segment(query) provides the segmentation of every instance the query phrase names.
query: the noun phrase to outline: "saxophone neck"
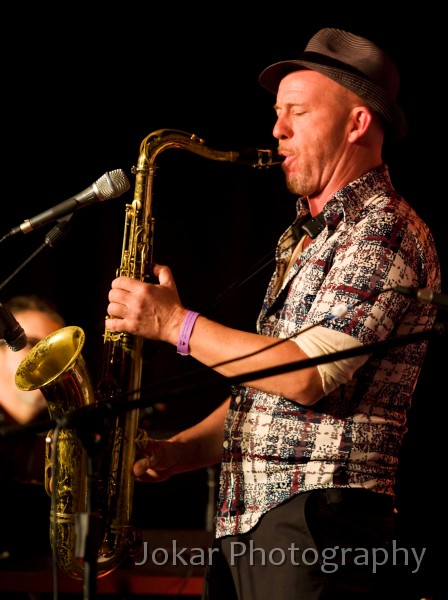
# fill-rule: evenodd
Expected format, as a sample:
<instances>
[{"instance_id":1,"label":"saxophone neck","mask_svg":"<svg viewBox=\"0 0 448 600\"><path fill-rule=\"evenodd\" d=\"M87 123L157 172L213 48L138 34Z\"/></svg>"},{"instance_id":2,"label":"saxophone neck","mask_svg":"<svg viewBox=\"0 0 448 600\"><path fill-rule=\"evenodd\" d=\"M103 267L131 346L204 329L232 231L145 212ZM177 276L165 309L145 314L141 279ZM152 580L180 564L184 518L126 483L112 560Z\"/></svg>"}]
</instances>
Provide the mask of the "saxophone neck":
<instances>
[{"instance_id":1,"label":"saxophone neck","mask_svg":"<svg viewBox=\"0 0 448 600\"><path fill-rule=\"evenodd\" d=\"M158 155L165 150L171 148L185 149L209 159L218 161L239 163L240 164L257 168L267 168L282 163L285 157L279 154L276 150L256 148L245 148L238 151L231 150L227 151L223 151L217 150L206 145L204 140L196 135L179 130L162 129L151 133L142 141L140 148L140 154L137 168L135 172L147 170L153 167Z\"/></svg>"}]
</instances>

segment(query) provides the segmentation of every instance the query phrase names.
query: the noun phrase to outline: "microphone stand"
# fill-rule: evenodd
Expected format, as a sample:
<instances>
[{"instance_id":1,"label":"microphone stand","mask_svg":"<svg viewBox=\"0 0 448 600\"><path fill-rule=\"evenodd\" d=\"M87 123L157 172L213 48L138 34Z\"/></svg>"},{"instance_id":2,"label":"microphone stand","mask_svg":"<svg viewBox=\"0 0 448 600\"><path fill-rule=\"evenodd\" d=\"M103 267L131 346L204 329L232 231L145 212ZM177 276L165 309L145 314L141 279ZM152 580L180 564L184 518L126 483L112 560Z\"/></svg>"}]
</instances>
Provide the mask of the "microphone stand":
<instances>
[{"instance_id":1,"label":"microphone stand","mask_svg":"<svg viewBox=\"0 0 448 600\"><path fill-rule=\"evenodd\" d=\"M48 232L43 243L8 277L0 285L0 291L33 259L43 250L48 247L53 248L68 231L69 227L69 222L73 215L73 212L71 214L59 220L57 224Z\"/></svg>"},{"instance_id":2,"label":"microphone stand","mask_svg":"<svg viewBox=\"0 0 448 600\"><path fill-rule=\"evenodd\" d=\"M130 400L122 396L117 396L110 401L102 401L84 406L69 412L59 419L50 419L44 422L22 425L14 425L0 427L0 441L19 435L25 432L44 432L55 427L64 428L75 428L81 430L86 427L90 428L89 419L97 418L98 420L118 415L124 412L150 407L157 403L174 400L186 394L211 389L222 383L215 380L198 383L197 379L199 375L209 372L212 367L205 367L178 377L169 379L141 389L140 391L151 394L137 400ZM446 334L445 326L441 322L436 322L432 329L413 333L386 340L310 358L263 369L225 378L230 385L236 385L252 379L260 379L312 367L317 365L352 357L384 351L390 348L435 339ZM181 386L169 391L157 392L157 389L163 389L166 385L180 382ZM139 390L132 390L128 395L135 395ZM150 393L155 389L156 393Z\"/></svg>"},{"instance_id":3,"label":"microphone stand","mask_svg":"<svg viewBox=\"0 0 448 600\"><path fill-rule=\"evenodd\" d=\"M101 517L99 512L100 504L99 500L98 483L101 479L103 451L107 446L107 433L109 429L106 419L101 419L101 413L88 424L79 429L77 433L87 453L87 494L86 513L75 514L76 556L82 559L84 567L83 588L83 600L94 599L96 594L98 566L98 554L100 549L101 529Z\"/></svg>"},{"instance_id":4,"label":"microphone stand","mask_svg":"<svg viewBox=\"0 0 448 600\"><path fill-rule=\"evenodd\" d=\"M90 413L94 414L98 411L104 416L115 416L125 412L148 407L160 402L177 399L185 394L212 389L219 384L215 381L197 382L198 375L209 372L212 367L206 367L189 373L178 378L172 378L141 390L150 392L154 387L163 389L166 385L176 383L180 378L181 387L176 387L171 393L166 391L136 400L131 400L121 397L117 397L110 401L91 404L69 412L57 421L60 427L78 428L83 427ZM443 323L436 323L432 329L413 333L383 341L352 348L332 353L246 373L226 378L230 385L237 385L253 379L261 379L347 358L384 351L391 348L432 339L446 333ZM183 378L188 382L183 384ZM0 441L2 432L0 427ZM135 390L130 394L136 394Z\"/></svg>"}]
</instances>

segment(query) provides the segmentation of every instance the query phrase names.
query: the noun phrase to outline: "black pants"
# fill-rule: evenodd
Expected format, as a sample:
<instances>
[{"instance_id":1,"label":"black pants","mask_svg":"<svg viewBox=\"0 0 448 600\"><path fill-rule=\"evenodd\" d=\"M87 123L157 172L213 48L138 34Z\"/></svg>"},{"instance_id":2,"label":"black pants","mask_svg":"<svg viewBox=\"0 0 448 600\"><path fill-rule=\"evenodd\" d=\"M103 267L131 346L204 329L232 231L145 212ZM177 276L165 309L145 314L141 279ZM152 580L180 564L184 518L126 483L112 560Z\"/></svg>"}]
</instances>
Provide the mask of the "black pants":
<instances>
[{"instance_id":1,"label":"black pants","mask_svg":"<svg viewBox=\"0 0 448 600\"><path fill-rule=\"evenodd\" d=\"M208 600L329 600L384 600L404 598L403 576L406 569L416 569L418 565L415 557L399 547L396 538L396 519L392 497L359 489L328 489L303 493L268 512L251 532L243 535L226 537L216 541L212 561L208 568L204 597Z\"/></svg>"}]
</instances>

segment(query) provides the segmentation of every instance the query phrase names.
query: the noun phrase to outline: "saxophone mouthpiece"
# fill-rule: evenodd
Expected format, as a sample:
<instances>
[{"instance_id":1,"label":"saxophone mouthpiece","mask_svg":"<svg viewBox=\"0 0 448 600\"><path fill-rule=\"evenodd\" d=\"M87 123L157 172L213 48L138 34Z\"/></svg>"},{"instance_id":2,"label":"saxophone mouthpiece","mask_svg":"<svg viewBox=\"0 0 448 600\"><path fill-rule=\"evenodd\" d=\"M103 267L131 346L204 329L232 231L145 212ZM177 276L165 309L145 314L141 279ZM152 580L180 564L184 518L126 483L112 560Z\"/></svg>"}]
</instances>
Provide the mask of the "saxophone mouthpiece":
<instances>
[{"instance_id":1,"label":"saxophone mouthpiece","mask_svg":"<svg viewBox=\"0 0 448 600\"><path fill-rule=\"evenodd\" d=\"M267 168L282 163L285 157L279 154L276 150L253 148L246 148L237 152L236 155L235 162L257 168Z\"/></svg>"}]
</instances>

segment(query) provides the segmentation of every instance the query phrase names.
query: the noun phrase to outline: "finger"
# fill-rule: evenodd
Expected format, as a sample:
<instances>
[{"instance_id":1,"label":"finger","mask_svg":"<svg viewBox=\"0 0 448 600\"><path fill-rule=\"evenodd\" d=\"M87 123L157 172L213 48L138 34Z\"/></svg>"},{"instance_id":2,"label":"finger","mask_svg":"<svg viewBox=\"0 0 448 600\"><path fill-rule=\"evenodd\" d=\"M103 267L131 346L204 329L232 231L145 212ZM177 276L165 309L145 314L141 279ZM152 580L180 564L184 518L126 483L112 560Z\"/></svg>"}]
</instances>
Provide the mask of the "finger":
<instances>
[{"instance_id":1,"label":"finger","mask_svg":"<svg viewBox=\"0 0 448 600\"><path fill-rule=\"evenodd\" d=\"M152 457L145 457L135 462L133 466L133 473L136 478L141 481L159 481L163 480L167 478L167 472L163 469L155 469L150 467L153 461Z\"/></svg>"},{"instance_id":2,"label":"finger","mask_svg":"<svg viewBox=\"0 0 448 600\"><path fill-rule=\"evenodd\" d=\"M172 274L170 268L165 265L160 265L156 264L153 269L154 275L159 278L159 283L166 286L172 284L173 282Z\"/></svg>"},{"instance_id":3,"label":"finger","mask_svg":"<svg viewBox=\"0 0 448 600\"><path fill-rule=\"evenodd\" d=\"M150 457L145 457L136 461L133 466L133 471L135 476L137 477L141 477L149 470L152 465L152 461Z\"/></svg>"},{"instance_id":4,"label":"finger","mask_svg":"<svg viewBox=\"0 0 448 600\"><path fill-rule=\"evenodd\" d=\"M119 276L112 281L111 287L121 290L125 292L131 292L134 286L138 284L137 280L130 277L124 276Z\"/></svg>"}]
</instances>

